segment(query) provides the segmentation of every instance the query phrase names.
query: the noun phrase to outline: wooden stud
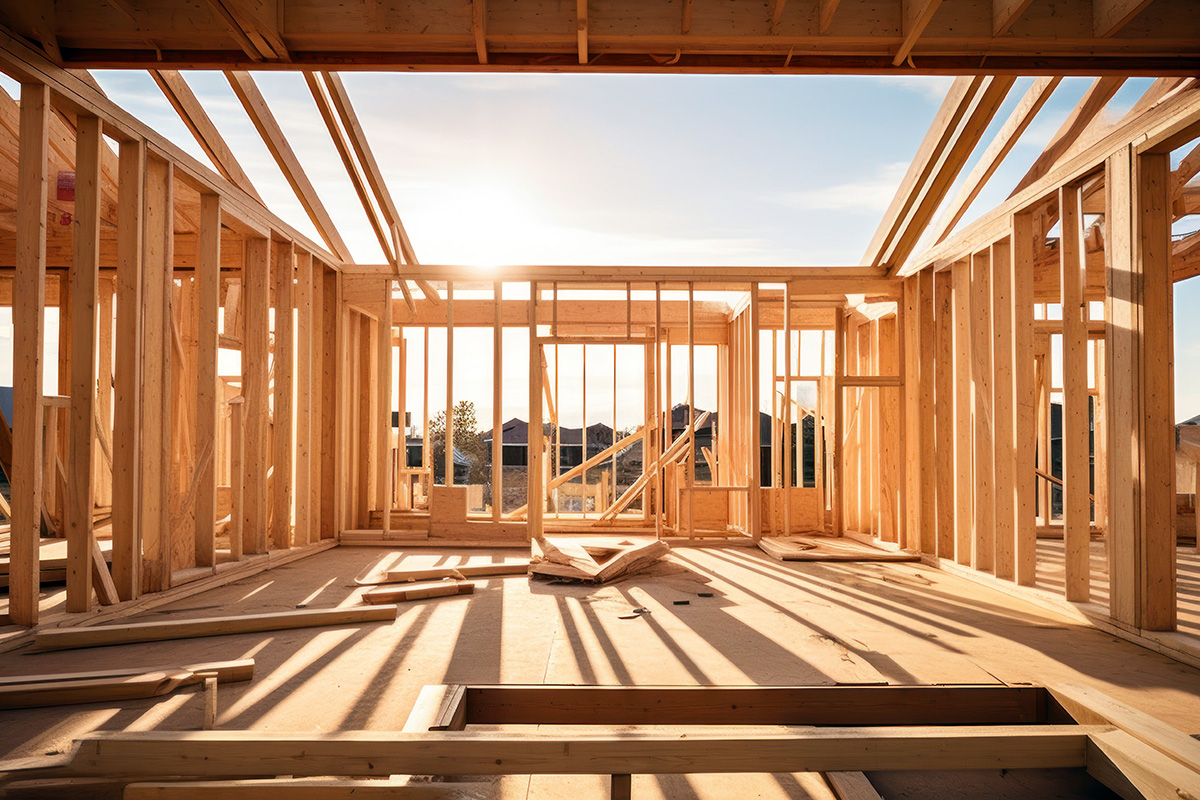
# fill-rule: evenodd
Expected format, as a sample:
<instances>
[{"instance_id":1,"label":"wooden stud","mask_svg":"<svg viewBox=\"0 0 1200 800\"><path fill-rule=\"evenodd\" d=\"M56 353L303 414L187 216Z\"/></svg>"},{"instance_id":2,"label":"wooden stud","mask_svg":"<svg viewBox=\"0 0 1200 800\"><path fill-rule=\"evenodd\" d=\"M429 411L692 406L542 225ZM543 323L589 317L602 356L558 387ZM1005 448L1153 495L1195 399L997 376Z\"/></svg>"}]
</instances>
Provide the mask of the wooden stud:
<instances>
[{"instance_id":1,"label":"wooden stud","mask_svg":"<svg viewBox=\"0 0 1200 800\"><path fill-rule=\"evenodd\" d=\"M750 476L748 498L748 517L750 533L755 542L760 541L762 534L761 511L761 466L760 449L761 427L759 423L761 372L758 331L760 327L761 313L759 294L759 286L757 282L750 285L750 312L749 405L751 422L750 463Z\"/></svg>"},{"instance_id":2,"label":"wooden stud","mask_svg":"<svg viewBox=\"0 0 1200 800\"><path fill-rule=\"evenodd\" d=\"M296 378L295 411L295 488L294 492L295 520L293 543L297 547L318 541L314 519L319 517L319 510L314 503L314 469L320 458L314 456L314 442L318 426L314 424L314 363L315 357L314 304L313 300L316 287L314 280L314 259L310 253L299 250L296 254L296 282L295 303L297 311L297 343L295 356Z\"/></svg>"},{"instance_id":3,"label":"wooden stud","mask_svg":"<svg viewBox=\"0 0 1200 800\"><path fill-rule=\"evenodd\" d=\"M937 385L936 360L937 346L933 270L925 270L918 274L919 328L918 340L919 380L918 395L920 444L919 471L918 478L920 506L919 516L920 526L919 536L910 537L910 546L925 554L936 555L938 551L937 538L937 488L939 477L937 458L935 403L935 389Z\"/></svg>"},{"instance_id":4,"label":"wooden stud","mask_svg":"<svg viewBox=\"0 0 1200 800\"><path fill-rule=\"evenodd\" d=\"M971 285L972 394L974 402L974 531L971 563L976 570L993 571L995 559L994 454L992 399L992 300L990 252L985 250L972 256Z\"/></svg>"},{"instance_id":5,"label":"wooden stud","mask_svg":"<svg viewBox=\"0 0 1200 800\"><path fill-rule=\"evenodd\" d=\"M491 479L492 493L492 520L498 523L503 512L503 336L504 330L502 326L503 283L497 280L493 285L494 314L493 337L493 356L492 379L493 386L492 417Z\"/></svg>"},{"instance_id":6,"label":"wooden stud","mask_svg":"<svg viewBox=\"0 0 1200 800\"><path fill-rule=\"evenodd\" d=\"M144 140L121 141L119 152L116 300L116 349L120 356L114 363L115 397L113 432L112 574L120 599L129 601L137 597L141 589L140 462L141 376L143 347L142 324L143 248L143 199L146 153Z\"/></svg>"},{"instance_id":7,"label":"wooden stud","mask_svg":"<svg viewBox=\"0 0 1200 800\"><path fill-rule=\"evenodd\" d=\"M266 553L268 549L268 510L267 473L270 456L268 445L269 400L268 396L269 303L271 271L270 241L265 239L248 239L245 245L246 251L242 305L244 309L242 363L242 393L245 400L244 419L243 551L248 554Z\"/></svg>"},{"instance_id":8,"label":"wooden stud","mask_svg":"<svg viewBox=\"0 0 1200 800\"><path fill-rule=\"evenodd\" d=\"M274 355L272 372L274 377L273 397L272 456L273 469L270 532L271 547L278 549L288 549L291 545L292 481L294 329L294 249L292 243L273 242L272 276L274 283Z\"/></svg>"},{"instance_id":9,"label":"wooden stud","mask_svg":"<svg viewBox=\"0 0 1200 800\"><path fill-rule=\"evenodd\" d=\"M219 401L218 396L218 370L220 290L221 201L219 195L203 194L201 198L200 245L200 260L195 275L198 299L198 323L195 464L197 492L195 506L195 559L197 567L215 566L215 544L217 473L216 466Z\"/></svg>"},{"instance_id":10,"label":"wooden stud","mask_svg":"<svg viewBox=\"0 0 1200 800\"><path fill-rule=\"evenodd\" d=\"M1009 580L1015 577L1015 539L1018 486L1017 469L1016 402L1013 359L1015 340L1013 321L1013 267L1010 241L1004 240L991 246L992 336L992 375L994 434L994 462L993 466L995 546L994 574L999 578Z\"/></svg>"},{"instance_id":11,"label":"wooden stud","mask_svg":"<svg viewBox=\"0 0 1200 800\"><path fill-rule=\"evenodd\" d=\"M13 294L24 299L13 305L13 463L21 465L9 476L12 492L12 524L10 528L9 617L17 625L33 626L38 623L38 601L40 592L39 549L42 521L43 460L54 456L44 451L42 440L42 353L45 335L44 310L46 295L46 205L47 201L50 115L50 90L43 84L21 84L20 150L18 154L17 231L16 271L13 277Z\"/></svg>"},{"instance_id":12,"label":"wooden stud","mask_svg":"<svg viewBox=\"0 0 1200 800\"><path fill-rule=\"evenodd\" d=\"M173 212L173 165L169 162L148 154L146 161L144 232L143 303L143 370L141 412L142 435L141 472L142 592L156 592L171 586L171 528L169 494L171 435L172 292Z\"/></svg>"},{"instance_id":13,"label":"wooden stud","mask_svg":"<svg viewBox=\"0 0 1200 800\"><path fill-rule=\"evenodd\" d=\"M391 300L393 281L389 279L384 282L384 304L378 324L379 329L376 371L376 418L377 422L375 459L376 463L376 487L375 506L381 510L382 529L386 534L391 528L391 512L393 504L393 487L392 430L392 390L391 375L393 344L392 305Z\"/></svg>"},{"instance_id":14,"label":"wooden stud","mask_svg":"<svg viewBox=\"0 0 1200 800\"><path fill-rule=\"evenodd\" d=\"M1032 587L1036 578L1036 490L1035 481L1036 401L1034 388L1033 307L1034 266L1043 244L1039 226L1032 213L1021 213L1013 215L1012 274L1013 383L1016 401L1015 414L1016 457L1015 560L1015 577L1018 584Z\"/></svg>"},{"instance_id":15,"label":"wooden stud","mask_svg":"<svg viewBox=\"0 0 1200 800\"><path fill-rule=\"evenodd\" d=\"M81 115L77 122L76 155L76 194L74 236L75 250L70 279L71 300L70 419L67 493L64 517L68 548L66 609L70 612L90 611L92 603L93 482L96 374L96 311L98 284L101 184L101 150L103 146L100 119Z\"/></svg>"},{"instance_id":16,"label":"wooden stud","mask_svg":"<svg viewBox=\"0 0 1200 800\"><path fill-rule=\"evenodd\" d=\"M1060 242L1060 298L1062 306L1062 368L1063 390L1062 431L1063 509L1066 580L1066 599L1075 602L1086 602L1090 595L1090 545L1088 380L1087 365L1087 305L1084 299L1084 227L1081 186L1070 186L1060 189L1058 196L1062 231Z\"/></svg>"},{"instance_id":17,"label":"wooden stud","mask_svg":"<svg viewBox=\"0 0 1200 800\"><path fill-rule=\"evenodd\" d=\"M934 415L936 444L937 482L936 492L937 540L936 554L942 559L953 559L955 544L955 461L957 442L955 431L954 312L953 277L950 271L936 273L933 279L936 329L935 411Z\"/></svg>"},{"instance_id":18,"label":"wooden stud","mask_svg":"<svg viewBox=\"0 0 1200 800\"><path fill-rule=\"evenodd\" d=\"M527 536L534 540L542 535L544 506L542 408L542 371L535 366L541 362L542 346L537 337L537 309L539 288L537 282L530 282L529 320L529 418L527 440L527 502L528 506L527 523Z\"/></svg>"},{"instance_id":19,"label":"wooden stud","mask_svg":"<svg viewBox=\"0 0 1200 800\"><path fill-rule=\"evenodd\" d=\"M454 485L454 389L454 293L453 282L448 281L446 287L446 382L445 426L444 431L445 453L444 480L446 487Z\"/></svg>"},{"instance_id":20,"label":"wooden stud","mask_svg":"<svg viewBox=\"0 0 1200 800\"><path fill-rule=\"evenodd\" d=\"M971 365L971 343L970 326L971 304L971 265L964 259L954 264L952 269L954 304L954 356L953 360L955 437L955 560L961 564L970 564L974 538L973 491L974 487L972 446L973 440Z\"/></svg>"},{"instance_id":21,"label":"wooden stud","mask_svg":"<svg viewBox=\"0 0 1200 800\"><path fill-rule=\"evenodd\" d=\"M833 536L838 537L843 536L845 531L844 449L845 441L844 421L845 407L845 394L842 383L846 367L846 339L847 335L844 311L838 308L835 313L834 343L835 361L834 369L833 418L834 439L832 477ZM756 410L752 403L751 411Z\"/></svg>"}]
</instances>

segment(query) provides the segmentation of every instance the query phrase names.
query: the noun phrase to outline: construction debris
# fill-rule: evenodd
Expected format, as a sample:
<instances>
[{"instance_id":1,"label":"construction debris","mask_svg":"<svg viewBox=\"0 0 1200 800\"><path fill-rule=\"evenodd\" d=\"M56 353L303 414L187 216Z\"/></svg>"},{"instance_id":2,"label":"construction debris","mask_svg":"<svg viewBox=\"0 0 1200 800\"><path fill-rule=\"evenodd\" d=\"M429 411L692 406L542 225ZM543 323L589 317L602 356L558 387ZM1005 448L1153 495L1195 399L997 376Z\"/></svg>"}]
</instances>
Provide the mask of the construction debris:
<instances>
[{"instance_id":1,"label":"construction debris","mask_svg":"<svg viewBox=\"0 0 1200 800\"><path fill-rule=\"evenodd\" d=\"M452 596L473 594L476 587L475 583L446 580L438 582L402 587L383 587L366 591L362 597L363 602L371 605Z\"/></svg>"},{"instance_id":2,"label":"construction debris","mask_svg":"<svg viewBox=\"0 0 1200 800\"><path fill-rule=\"evenodd\" d=\"M671 549L665 542L655 540L640 544L621 542L617 547L601 547L582 545L562 539L550 540L543 536L532 540L532 554L530 574L554 578L601 584L608 583L641 571L662 559Z\"/></svg>"}]
</instances>

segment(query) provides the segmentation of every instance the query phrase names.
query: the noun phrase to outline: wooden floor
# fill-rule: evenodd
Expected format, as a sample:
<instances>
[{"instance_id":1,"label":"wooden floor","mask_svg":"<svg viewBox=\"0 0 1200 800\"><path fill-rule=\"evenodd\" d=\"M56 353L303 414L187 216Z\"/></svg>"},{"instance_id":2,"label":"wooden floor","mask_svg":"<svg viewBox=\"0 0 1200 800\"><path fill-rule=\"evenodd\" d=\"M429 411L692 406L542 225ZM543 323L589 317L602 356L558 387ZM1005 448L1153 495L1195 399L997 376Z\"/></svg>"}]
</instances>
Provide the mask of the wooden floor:
<instances>
[{"instance_id":1,"label":"wooden floor","mask_svg":"<svg viewBox=\"0 0 1200 800\"><path fill-rule=\"evenodd\" d=\"M352 628L287 631L27 655L0 653L0 676L253 657L258 669L254 682L221 686L219 728L284 731L389 730L401 728L422 685L442 683L724 684L897 684L1086 683L1192 734L1200 733L1200 671L955 575L912 563L781 563L752 548L676 548L659 574L597 588L531 582L525 577L489 579L474 595L418 602L404 607L397 621ZM402 561L406 567L487 562L521 558L522 551L382 551L378 548L338 548L140 615L136 619L184 618L354 604L362 589L353 578ZM203 695L188 691L152 701L12 711L0 715L0 752L11 758L62 751L80 734L97 729L199 729L203 715ZM696 797L829 798L812 776L636 776L635 797ZM600 796L601 778L511 778L504 780L503 797ZM639 605L652 613L628 621L618 618Z\"/></svg>"}]
</instances>

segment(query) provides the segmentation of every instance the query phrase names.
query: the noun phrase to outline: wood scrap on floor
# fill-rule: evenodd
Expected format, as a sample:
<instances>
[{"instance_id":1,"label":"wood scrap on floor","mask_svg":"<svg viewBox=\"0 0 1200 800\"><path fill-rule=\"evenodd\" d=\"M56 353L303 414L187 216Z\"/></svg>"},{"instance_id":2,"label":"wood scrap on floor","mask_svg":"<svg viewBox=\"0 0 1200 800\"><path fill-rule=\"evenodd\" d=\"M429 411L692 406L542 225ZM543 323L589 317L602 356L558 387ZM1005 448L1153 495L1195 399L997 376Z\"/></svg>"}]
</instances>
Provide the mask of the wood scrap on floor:
<instances>
[{"instance_id":1,"label":"wood scrap on floor","mask_svg":"<svg viewBox=\"0 0 1200 800\"><path fill-rule=\"evenodd\" d=\"M538 537L532 541L532 556L529 574L545 577L593 583L608 583L642 571L658 562L671 550L665 542L655 540L638 544L623 542L616 546L588 546L562 539L549 539L545 537Z\"/></svg>"},{"instance_id":2,"label":"wood scrap on floor","mask_svg":"<svg viewBox=\"0 0 1200 800\"><path fill-rule=\"evenodd\" d=\"M391 603L441 597L473 594L477 585L473 583L449 579L444 581L400 587L386 586L366 591L362 596L363 602L370 605L385 603Z\"/></svg>"},{"instance_id":3,"label":"wood scrap on floor","mask_svg":"<svg viewBox=\"0 0 1200 800\"><path fill-rule=\"evenodd\" d=\"M170 693L180 688L205 683L210 680L246 679L241 668L222 667L219 663L187 667L140 670L131 674L94 674L89 677L78 677L87 673L78 673L74 676L28 676L16 679L7 679L0 687L0 708L9 709L28 708L100 702L114 702L159 697Z\"/></svg>"},{"instance_id":4,"label":"wood scrap on floor","mask_svg":"<svg viewBox=\"0 0 1200 800\"><path fill-rule=\"evenodd\" d=\"M838 537L792 536L788 537L763 537L759 542L759 548L772 557L782 561L875 562L913 562L921 560L918 554L900 551L887 551L850 539Z\"/></svg>"},{"instance_id":5,"label":"wood scrap on floor","mask_svg":"<svg viewBox=\"0 0 1200 800\"><path fill-rule=\"evenodd\" d=\"M450 578L458 580L480 577L496 577L520 575L527 575L529 571L529 561L511 563L451 566L388 570L383 579L369 579L355 580L361 585L374 585L388 583L403 583Z\"/></svg>"},{"instance_id":6,"label":"wood scrap on floor","mask_svg":"<svg viewBox=\"0 0 1200 800\"><path fill-rule=\"evenodd\" d=\"M338 625L349 625L377 621L391 621L395 619L397 606L387 606L322 609L307 609L273 613L112 625L50 629L38 631L29 653L156 641Z\"/></svg>"}]
</instances>

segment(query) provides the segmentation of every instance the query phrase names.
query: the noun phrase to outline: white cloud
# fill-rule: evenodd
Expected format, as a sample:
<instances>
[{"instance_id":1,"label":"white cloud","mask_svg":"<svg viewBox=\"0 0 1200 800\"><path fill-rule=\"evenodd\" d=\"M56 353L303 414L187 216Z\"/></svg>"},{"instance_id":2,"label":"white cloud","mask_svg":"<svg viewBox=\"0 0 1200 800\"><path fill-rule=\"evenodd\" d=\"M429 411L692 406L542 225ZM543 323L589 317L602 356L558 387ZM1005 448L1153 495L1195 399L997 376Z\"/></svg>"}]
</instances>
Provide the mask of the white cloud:
<instances>
[{"instance_id":1,"label":"white cloud","mask_svg":"<svg viewBox=\"0 0 1200 800\"><path fill-rule=\"evenodd\" d=\"M951 76L885 76L877 79L884 85L890 88L897 88L919 94L926 100L940 103L945 97L954 80Z\"/></svg>"},{"instance_id":2,"label":"white cloud","mask_svg":"<svg viewBox=\"0 0 1200 800\"><path fill-rule=\"evenodd\" d=\"M461 75L451 83L456 88L469 91L527 91L555 86L561 81L560 76L538 73L477 73Z\"/></svg>"},{"instance_id":3,"label":"white cloud","mask_svg":"<svg viewBox=\"0 0 1200 800\"><path fill-rule=\"evenodd\" d=\"M784 193L776 196L776 201L800 210L815 211L846 211L854 213L880 213L886 210L909 166L908 162L896 162L882 166L878 174L874 177L800 191Z\"/></svg>"}]
</instances>

